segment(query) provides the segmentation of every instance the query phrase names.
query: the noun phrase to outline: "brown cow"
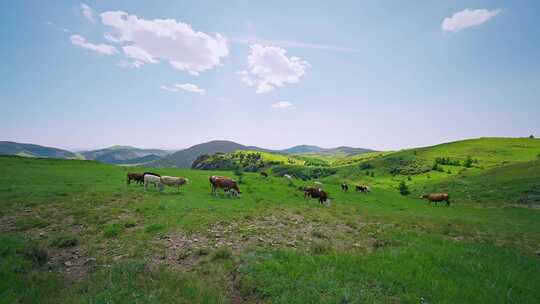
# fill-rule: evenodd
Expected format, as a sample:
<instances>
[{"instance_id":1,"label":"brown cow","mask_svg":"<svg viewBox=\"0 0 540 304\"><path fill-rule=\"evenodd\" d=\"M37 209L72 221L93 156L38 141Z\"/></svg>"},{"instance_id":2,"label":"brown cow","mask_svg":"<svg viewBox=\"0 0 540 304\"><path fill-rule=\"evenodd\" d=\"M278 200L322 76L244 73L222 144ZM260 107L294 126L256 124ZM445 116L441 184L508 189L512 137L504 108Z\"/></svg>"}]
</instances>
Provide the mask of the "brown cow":
<instances>
[{"instance_id":1,"label":"brown cow","mask_svg":"<svg viewBox=\"0 0 540 304\"><path fill-rule=\"evenodd\" d=\"M261 171L260 174L262 177L267 178L268 177L268 173L263 171Z\"/></svg>"},{"instance_id":2,"label":"brown cow","mask_svg":"<svg viewBox=\"0 0 540 304\"><path fill-rule=\"evenodd\" d=\"M449 194L445 193L437 193L433 194L425 194L420 196L420 198L425 199L427 199L429 204L430 204L433 202L434 202L436 206L438 202L440 202L445 201L447 206L450 206L450 201Z\"/></svg>"},{"instance_id":3,"label":"brown cow","mask_svg":"<svg viewBox=\"0 0 540 304\"><path fill-rule=\"evenodd\" d=\"M241 192L238 186L236 181L228 177L220 176L212 176L208 178L211 185L211 193L215 195L217 194L216 192L218 188L222 188L226 192L230 193L235 196L237 196L242 193Z\"/></svg>"},{"instance_id":4,"label":"brown cow","mask_svg":"<svg viewBox=\"0 0 540 304\"><path fill-rule=\"evenodd\" d=\"M356 184L355 189L358 192L369 193L370 191L370 187L365 185L357 185Z\"/></svg>"},{"instance_id":5,"label":"brown cow","mask_svg":"<svg viewBox=\"0 0 540 304\"><path fill-rule=\"evenodd\" d=\"M127 173L127 182L128 186L130 184L132 180L136 182L138 184L142 184L144 181L144 175L140 173Z\"/></svg>"},{"instance_id":6,"label":"brown cow","mask_svg":"<svg viewBox=\"0 0 540 304\"><path fill-rule=\"evenodd\" d=\"M330 201L328 197L328 194L320 188L310 187L305 187L303 188L304 192L304 196L305 198L309 197L314 198L318 198L320 203L323 204Z\"/></svg>"}]
</instances>

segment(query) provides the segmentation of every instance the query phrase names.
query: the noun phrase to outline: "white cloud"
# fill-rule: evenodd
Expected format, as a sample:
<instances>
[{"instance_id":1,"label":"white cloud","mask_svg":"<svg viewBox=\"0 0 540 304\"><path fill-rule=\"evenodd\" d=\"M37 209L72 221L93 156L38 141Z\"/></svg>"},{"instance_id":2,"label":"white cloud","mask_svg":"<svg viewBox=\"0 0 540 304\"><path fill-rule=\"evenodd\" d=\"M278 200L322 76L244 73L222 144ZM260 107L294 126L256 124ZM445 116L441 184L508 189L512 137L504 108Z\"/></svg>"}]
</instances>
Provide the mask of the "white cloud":
<instances>
[{"instance_id":1,"label":"white cloud","mask_svg":"<svg viewBox=\"0 0 540 304\"><path fill-rule=\"evenodd\" d=\"M95 23L95 19L93 13L93 9L89 6L83 3L81 3L81 11L84 17L88 20L93 23Z\"/></svg>"},{"instance_id":2,"label":"white cloud","mask_svg":"<svg viewBox=\"0 0 540 304\"><path fill-rule=\"evenodd\" d=\"M442 23L442 30L444 31L457 32L469 27L476 26L486 22L491 19L497 16L501 11L500 9L490 10L484 9L480 9L472 10L466 9L455 13L450 17L445 18Z\"/></svg>"},{"instance_id":3,"label":"white cloud","mask_svg":"<svg viewBox=\"0 0 540 304\"><path fill-rule=\"evenodd\" d=\"M188 83L184 83L186 84L175 84L172 86L168 86L164 85L160 86L161 89L172 92L178 92L182 90L188 92L201 94L205 94L206 92L204 89L200 88L196 85Z\"/></svg>"},{"instance_id":4,"label":"white cloud","mask_svg":"<svg viewBox=\"0 0 540 304\"><path fill-rule=\"evenodd\" d=\"M220 65L222 58L228 56L229 51L226 40L221 34L210 35L203 32L194 31L190 25L173 19L158 19L148 20L120 11L111 11L100 14L102 23L115 29L115 35L108 34L108 37L126 44L123 48L125 55L145 63L156 63L162 60L166 61L174 68L196 75L203 71L208 70Z\"/></svg>"},{"instance_id":5,"label":"white cloud","mask_svg":"<svg viewBox=\"0 0 540 304\"><path fill-rule=\"evenodd\" d=\"M343 52L348 53L353 53L361 51L355 48L333 45L321 44L305 42L298 41L276 40L268 40L252 36L250 37L233 37L228 40L233 43L244 44L253 45L251 44L274 45L287 48L298 48L313 49L329 51Z\"/></svg>"},{"instance_id":6,"label":"white cloud","mask_svg":"<svg viewBox=\"0 0 540 304\"><path fill-rule=\"evenodd\" d=\"M272 104L272 108L279 109L294 108L294 105L291 103L287 101L280 101Z\"/></svg>"},{"instance_id":7,"label":"white cloud","mask_svg":"<svg viewBox=\"0 0 540 304\"><path fill-rule=\"evenodd\" d=\"M123 68L138 68L144 65L144 63L136 60L136 61L131 62L129 61L121 61L116 65Z\"/></svg>"},{"instance_id":8,"label":"white cloud","mask_svg":"<svg viewBox=\"0 0 540 304\"><path fill-rule=\"evenodd\" d=\"M118 53L117 49L113 46L105 44L95 44L87 42L85 38L79 35L71 35L70 38L72 44L77 46L103 54L108 55L112 55Z\"/></svg>"},{"instance_id":9,"label":"white cloud","mask_svg":"<svg viewBox=\"0 0 540 304\"><path fill-rule=\"evenodd\" d=\"M250 46L251 49L248 58L248 70L240 71L241 80L249 86L256 87L256 93L265 93L271 91L276 87L280 87L287 83L297 83L305 73L305 69L310 66L308 62L298 57L286 57L287 50L277 47L269 46L267 47L257 44Z\"/></svg>"}]
</instances>

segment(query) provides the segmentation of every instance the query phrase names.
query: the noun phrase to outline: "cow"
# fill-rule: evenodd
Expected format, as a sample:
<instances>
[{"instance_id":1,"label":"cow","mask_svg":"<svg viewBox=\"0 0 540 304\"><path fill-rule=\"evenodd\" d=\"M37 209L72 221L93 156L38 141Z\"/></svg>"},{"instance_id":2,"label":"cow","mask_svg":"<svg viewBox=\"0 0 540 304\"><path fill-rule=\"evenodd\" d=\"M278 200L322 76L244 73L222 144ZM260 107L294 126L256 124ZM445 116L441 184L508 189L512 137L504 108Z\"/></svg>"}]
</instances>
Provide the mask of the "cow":
<instances>
[{"instance_id":1,"label":"cow","mask_svg":"<svg viewBox=\"0 0 540 304\"><path fill-rule=\"evenodd\" d=\"M143 176L148 175L153 175L159 177L161 177L161 175L156 173L150 172L145 172L144 171Z\"/></svg>"},{"instance_id":2,"label":"cow","mask_svg":"<svg viewBox=\"0 0 540 304\"><path fill-rule=\"evenodd\" d=\"M370 191L370 187L365 185L357 185L356 184L355 189L358 192L369 193Z\"/></svg>"},{"instance_id":3,"label":"cow","mask_svg":"<svg viewBox=\"0 0 540 304\"><path fill-rule=\"evenodd\" d=\"M138 184L142 184L144 181L144 175L140 173L127 173L127 182L128 186L130 184L132 180L136 182Z\"/></svg>"},{"instance_id":4,"label":"cow","mask_svg":"<svg viewBox=\"0 0 540 304\"><path fill-rule=\"evenodd\" d=\"M144 175L144 190L146 191L148 187L149 184L153 184L153 185L158 187L160 192L162 191L164 187L160 177L153 175L149 174L145 174L147 175Z\"/></svg>"},{"instance_id":5,"label":"cow","mask_svg":"<svg viewBox=\"0 0 540 304\"><path fill-rule=\"evenodd\" d=\"M179 177L165 176L161 176L160 179L161 183L167 186L173 187L177 187L178 189L179 192L180 190L180 186L184 185L189 183L189 180L187 178Z\"/></svg>"},{"instance_id":6,"label":"cow","mask_svg":"<svg viewBox=\"0 0 540 304\"><path fill-rule=\"evenodd\" d=\"M267 178L268 177L268 173L263 171L261 171L260 174L262 177Z\"/></svg>"},{"instance_id":7,"label":"cow","mask_svg":"<svg viewBox=\"0 0 540 304\"><path fill-rule=\"evenodd\" d=\"M293 185L292 176L288 174L285 174L282 176L288 180L288 183L290 186Z\"/></svg>"},{"instance_id":8,"label":"cow","mask_svg":"<svg viewBox=\"0 0 540 304\"><path fill-rule=\"evenodd\" d=\"M224 189L224 191L231 194L235 196L239 196L241 193L236 181L228 177L222 176L212 176L208 178L211 186L211 193L214 195L218 194L216 193L217 189L220 188Z\"/></svg>"},{"instance_id":9,"label":"cow","mask_svg":"<svg viewBox=\"0 0 540 304\"><path fill-rule=\"evenodd\" d=\"M422 199L426 199L428 200L428 204L430 204L433 202L434 202L436 206L438 202L446 202L446 206L450 206L450 201L449 194L447 193L436 193L432 194L424 194L419 197Z\"/></svg>"},{"instance_id":10,"label":"cow","mask_svg":"<svg viewBox=\"0 0 540 304\"><path fill-rule=\"evenodd\" d=\"M318 198L321 204L330 203L330 199L328 198L328 194L320 188L310 187L304 187L304 197L307 198L309 197L314 198Z\"/></svg>"},{"instance_id":11,"label":"cow","mask_svg":"<svg viewBox=\"0 0 540 304\"><path fill-rule=\"evenodd\" d=\"M348 184L344 183L342 183L341 186L341 190L345 192L349 191L348 190Z\"/></svg>"}]
</instances>

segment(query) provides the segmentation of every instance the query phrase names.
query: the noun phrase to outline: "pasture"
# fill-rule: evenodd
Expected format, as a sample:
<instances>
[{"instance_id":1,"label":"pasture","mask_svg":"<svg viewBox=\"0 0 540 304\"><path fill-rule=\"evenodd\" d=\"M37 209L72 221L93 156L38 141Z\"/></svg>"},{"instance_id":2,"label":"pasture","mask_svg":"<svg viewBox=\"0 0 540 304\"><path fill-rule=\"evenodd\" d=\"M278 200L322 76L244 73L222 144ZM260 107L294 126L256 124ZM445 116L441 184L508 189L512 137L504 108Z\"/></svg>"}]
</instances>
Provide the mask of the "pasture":
<instances>
[{"instance_id":1,"label":"pasture","mask_svg":"<svg viewBox=\"0 0 540 304\"><path fill-rule=\"evenodd\" d=\"M323 206L315 200L306 200L297 187L310 185L314 182L295 180L293 187L283 178L272 176L266 179L255 173L244 173L240 199L211 195L208 177L213 174L233 176L232 172L219 172L178 169L151 169L161 174L189 178L190 183L179 190L167 187L161 194L151 185L146 193L139 184L126 185L126 172L142 170L77 160L28 159L17 157L0 157L0 302L5 303L540 303L540 210L532 206L522 206L515 203L515 191L496 192L485 203L481 194L510 181L504 179L509 171L519 178L514 183L533 185L538 183L539 161L489 169L473 168L460 174L467 176L467 187L478 194L479 199L462 190L463 181L457 172L415 176L410 183L412 196L401 196L395 188L396 178L377 171L376 177L364 177L352 168L345 168L336 175L320 179L332 200L331 206ZM450 207L428 205L417 197L425 189L437 189L443 186L446 191L459 193ZM370 194L340 191L340 182L344 179L352 182L360 180L373 186Z\"/></svg>"}]
</instances>

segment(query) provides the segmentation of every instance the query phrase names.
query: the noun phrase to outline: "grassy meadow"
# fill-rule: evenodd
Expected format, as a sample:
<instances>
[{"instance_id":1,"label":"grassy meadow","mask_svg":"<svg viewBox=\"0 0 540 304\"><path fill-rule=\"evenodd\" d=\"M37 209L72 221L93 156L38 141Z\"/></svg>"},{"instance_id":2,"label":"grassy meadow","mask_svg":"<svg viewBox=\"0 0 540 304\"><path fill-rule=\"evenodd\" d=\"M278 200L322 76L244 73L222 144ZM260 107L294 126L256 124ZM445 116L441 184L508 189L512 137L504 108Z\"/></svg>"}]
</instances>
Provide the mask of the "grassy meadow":
<instances>
[{"instance_id":1,"label":"grassy meadow","mask_svg":"<svg viewBox=\"0 0 540 304\"><path fill-rule=\"evenodd\" d=\"M388 153L372 153L356 159L335 160L337 173L319 180L332 199L329 206L320 205L316 200L306 200L297 188L314 182L297 180L291 185L283 178L272 175L266 179L255 173L244 173L241 184L242 196L236 199L223 195L212 197L207 177L213 174L233 176L232 172L179 169L150 169L163 175L184 176L191 181L179 191L168 187L162 194L152 187L146 192L137 184L126 185L126 173L145 169L107 165L92 161L41 159L1 156L0 163L3 173L0 178L0 303L540 303L540 147L540 141L532 139L481 139ZM453 204L449 207L429 205L418 197L422 192L450 192ZM443 157L464 161L470 156L475 160L470 167L442 164L438 170L429 170L436 158ZM342 181L369 184L372 188L372 193L340 192ZM396 185L404 180L410 189L411 195L401 196Z\"/></svg>"}]
</instances>

